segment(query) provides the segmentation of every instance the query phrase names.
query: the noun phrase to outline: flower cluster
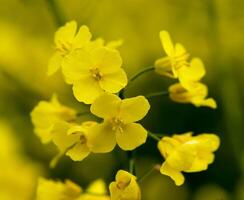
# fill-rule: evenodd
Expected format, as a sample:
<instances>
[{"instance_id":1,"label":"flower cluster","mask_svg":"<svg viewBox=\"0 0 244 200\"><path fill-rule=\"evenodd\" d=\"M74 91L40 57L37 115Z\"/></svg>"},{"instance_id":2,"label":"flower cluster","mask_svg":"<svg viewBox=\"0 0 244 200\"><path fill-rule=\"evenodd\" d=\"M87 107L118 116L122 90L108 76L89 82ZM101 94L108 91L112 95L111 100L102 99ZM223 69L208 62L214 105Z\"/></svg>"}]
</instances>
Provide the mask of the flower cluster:
<instances>
[{"instance_id":1,"label":"flower cluster","mask_svg":"<svg viewBox=\"0 0 244 200\"><path fill-rule=\"evenodd\" d=\"M77 26L76 22L72 21L57 30L55 36L55 52L50 60L48 68L48 75L52 75L60 68L66 83L72 85L74 97L80 102L90 105L90 114L101 119L97 121L81 121L82 113L60 104L55 94L50 101L42 101L31 111L31 118L34 125L34 131L43 143L52 142L57 148L59 152L50 164L53 168L62 155L67 155L74 161L81 161L92 153L104 153L111 152L117 144L123 151L132 151L145 143L150 136L158 141L158 148L165 160L160 170L161 173L170 177L174 180L176 185L181 185L185 181L182 172L198 172L207 169L209 164L214 161L214 151L218 149L220 141L217 135L211 134L201 134L195 137L190 133L159 138L142 126L139 122L149 113L150 105L146 97L141 95L134 97L126 98L124 92L128 83L147 71L140 72L128 81L127 76L122 67L122 59L119 52L116 48L121 45L121 41L113 41L106 44L102 38L91 40L91 34L87 26L82 26L76 34ZM197 106L206 106L216 109L216 102L211 98L207 98L207 87L200 82L205 73L204 65L199 58L194 58L188 63L189 55L182 44L173 44L167 31L160 31L160 38L167 56L156 60L154 70L160 74L180 81L169 87L170 98L176 102L185 103L191 103ZM37 199L71 199L78 200L92 199L103 200L107 199L116 200L141 200L141 193L134 170L130 168L130 173L123 170L118 171L115 180L109 185L110 198L98 185L94 191L89 189L83 192L79 186L70 181L63 183L40 179L37 194ZM134 158L130 156L130 160Z\"/></svg>"},{"instance_id":2,"label":"flower cluster","mask_svg":"<svg viewBox=\"0 0 244 200\"><path fill-rule=\"evenodd\" d=\"M207 106L212 108L216 108L217 104L213 98L207 98L208 93L208 89L204 84L200 82L204 76L206 72L205 71L204 65L200 58L194 58L189 61L189 54L186 50L183 45L178 43L175 46L173 43L168 32L166 31L160 31L160 39L164 50L167 56L159 59L155 61L155 68L156 72L162 75L179 80L179 83L176 83L169 87L170 98L174 101L181 103L191 103L198 107L201 106Z\"/></svg>"}]
</instances>

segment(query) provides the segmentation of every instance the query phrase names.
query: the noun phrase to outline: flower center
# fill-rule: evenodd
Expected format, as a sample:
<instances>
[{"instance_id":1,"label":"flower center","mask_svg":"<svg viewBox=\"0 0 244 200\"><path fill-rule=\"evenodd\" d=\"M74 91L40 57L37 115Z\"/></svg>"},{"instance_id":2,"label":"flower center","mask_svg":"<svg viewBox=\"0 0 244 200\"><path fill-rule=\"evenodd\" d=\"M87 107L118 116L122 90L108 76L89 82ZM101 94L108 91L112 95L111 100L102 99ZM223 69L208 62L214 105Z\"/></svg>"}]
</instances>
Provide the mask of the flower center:
<instances>
[{"instance_id":1,"label":"flower center","mask_svg":"<svg viewBox=\"0 0 244 200\"><path fill-rule=\"evenodd\" d=\"M118 132L122 133L123 131L123 129L124 123L122 119L118 117L115 117L110 120L112 126L112 130Z\"/></svg>"},{"instance_id":2,"label":"flower center","mask_svg":"<svg viewBox=\"0 0 244 200\"><path fill-rule=\"evenodd\" d=\"M90 71L92 75L93 78L97 81L101 80L102 78L102 74L99 70L98 68L93 68L95 69L90 69Z\"/></svg>"},{"instance_id":3,"label":"flower center","mask_svg":"<svg viewBox=\"0 0 244 200\"><path fill-rule=\"evenodd\" d=\"M120 181L117 183L117 187L122 190L123 190L130 184L130 180L126 182L124 181Z\"/></svg>"},{"instance_id":4,"label":"flower center","mask_svg":"<svg viewBox=\"0 0 244 200\"><path fill-rule=\"evenodd\" d=\"M72 44L67 42L60 42L60 44L56 49L61 52L61 53L63 56L67 55L70 51L72 47Z\"/></svg>"},{"instance_id":5,"label":"flower center","mask_svg":"<svg viewBox=\"0 0 244 200\"><path fill-rule=\"evenodd\" d=\"M87 140L84 135L81 135L80 138L80 142L81 144L85 144L87 141Z\"/></svg>"}]
</instances>

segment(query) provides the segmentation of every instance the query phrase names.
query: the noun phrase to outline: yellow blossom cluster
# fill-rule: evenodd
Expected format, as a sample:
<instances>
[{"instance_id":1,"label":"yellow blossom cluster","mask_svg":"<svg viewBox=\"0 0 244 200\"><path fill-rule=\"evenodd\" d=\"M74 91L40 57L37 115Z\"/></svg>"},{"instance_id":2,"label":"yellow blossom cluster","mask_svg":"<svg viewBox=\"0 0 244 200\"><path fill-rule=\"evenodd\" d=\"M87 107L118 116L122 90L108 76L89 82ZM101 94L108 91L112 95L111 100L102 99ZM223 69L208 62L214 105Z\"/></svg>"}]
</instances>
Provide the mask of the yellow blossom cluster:
<instances>
[{"instance_id":1,"label":"yellow blossom cluster","mask_svg":"<svg viewBox=\"0 0 244 200\"><path fill-rule=\"evenodd\" d=\"M168 32L166 31L160 31L160 39L164 50L166 54L166 57L161 58L155 61L155 71L160 74L174 79L178 79L180 83L176 83L170 86L169 89L170 98L174 101L181 103L191 103L198 107L201 106L205 106L210 107L215 109L218 106L213 98L207 98L208 92L207 86L200 82L206 73L204 65L200 58L192 58L189 62L189 54L181 43L177 43L174 45Z\"/></svg>"},{"instance_id":2,"label":"yellow blossom cluster","mask_svg":"<svg viewBox=\"0 0 244 200\"><path fill-rule=\"evenodd\" d=\"M220 142L217 135L206 133L194 136L190 133L168 137L158 138L139 123L148 113L150 109L150 104L146 97L142 95L126 98L124 92L128 83L147 71L140 72L128 81L127 76L122 67L122 59L119 52L116 48L121 45L121 41L114 41L104 44L104 40L100 38L91 41L91 34L87 26L81 26L77 33L77 24L74 20L58 29L55 35L55 52L50 60L48 68L48 75L54 74L57 70L61 69L65 82L72 85L74 97L80 102L90 105L89 114L101 119L96 121L81 121L82 113L60 103L55 95L48 101L40 101L31 113L31 118L34 125L34 131L43 143L52 142L57 148L59 152L55 158L50 163L53 168L62 155L67 155L74 161L81 161L92 153L104 153L111 152L117 144L121 149L130 153L138 147L144 144L149 136L158 141L158 148L165 160L160 170L161 173L170 177L174 180L176 185L181 185L185 181L182 172L198 172L206 169L214 160L213 152L217 150ZM167 56L156 61L154 69L158 73L180 81L169 88L170 98L176 102L185 103L191 103L197 106L206 106L216 109L216 102L211 98L207 98L207 87L200 82L205 74L205 68L200 58L194 58L188 63L189 54L181 44L173 44L167 31L160 31L160 38ZM83 192L79 186L70 181L63 182L40 179L37 194L37 199L92 200L141 200L141 194L134 169L130 167L130 172L119 170L114 181L109 185L110 196L98 185L95 190L88 189ZM134 158L129 156L130 160Z\"/></svg>"}]
</instances>

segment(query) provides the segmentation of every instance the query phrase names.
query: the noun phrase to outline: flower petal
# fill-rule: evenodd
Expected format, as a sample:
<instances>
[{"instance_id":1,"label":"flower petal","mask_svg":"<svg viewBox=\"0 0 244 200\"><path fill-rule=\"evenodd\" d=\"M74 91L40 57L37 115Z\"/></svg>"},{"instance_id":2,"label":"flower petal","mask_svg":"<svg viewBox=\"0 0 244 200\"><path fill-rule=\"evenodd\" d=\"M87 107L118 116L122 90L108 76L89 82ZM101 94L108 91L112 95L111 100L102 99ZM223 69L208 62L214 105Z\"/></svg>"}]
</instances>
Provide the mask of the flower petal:
<instances>
[{"instance_id":1,"label":"flower petal","mask_svg":"<svg viewBox=\"0 0 244 200\"><path fill-rule=\"evenodd\" d=\"M95 100L93 104L92 104L90 109L93 114L99 117L104 119L112 117L116 115L116 113L118 113L120 102L121 104L121 99L117 96L113 94L108 93L104 93Z\"/></svg>"},{"instance_id":2,"label":"flower petal","mask_svg":"<svg viewBox=\"0 0 244 200\"><path fill-rule=\"evenodd\" d=\"M73 47L74 49L83 47L84 45L88 44L88 43L90 40L92 36L90 32L88 27L84 25L82 26L81 26L79 30L74 39L73 43Z\"/></svg>"},{"instance_id":3,"label":"flower petal","mask_svg":"<svg viewBox=\"0 0 244 200\"><path fill-rule=\"evenodd\" d=\"M67 135L67 133L70 127L70 125L69 123L60 121L55 124L52 131L52 139L54 143L61 151L65 151L67 148L71 146L78 141L79 141L79 135L75 134L71 135Z\"/></svg>"},{"instance_id":4,"label":"flower petal","mask_svg":"<svg viewBox=\"0 0 244 200\"><path fill-rule=\"evenodd\" d=\"M165 51L168 56L173 56L174 52L174 46L170 36L168 32L166 31L161 31L160 34L160 39L163 47Z\"/></svg>"},{"instance_id":5,"label":"flower petal","mask_svg":"<svg viewBox=\"0 0 244 200\"><path fill-rule=\"evenodd\" d=\"M100 47L102 48L98 48L91 52L92 57L94 61L95 66L100 70L102 74L112 73L117 71L121 66L122 64L122 60L120 55L118 51L117 50L113 50L105 47Z\"/></svg>"},{"instance_id":6,"label":"flower petal","mask_svg":"<svg viewBox=\"0 0 244 200\"><path fill-rule=\"evenodd\" d=\"M87 104L89 104L93 103L96 98L104 92L100 87L97 81L95 80L90 76L88 76L80 78L80 80L74 83L73 88L73 92L75 97L78 101L83 102Z\"/></svg>"},{"instance_id":7,"label":"flower petal","mask_svg":"<svg viewBox=\"0 0 244 200\"><path fill-rule=\"evenodd\" d=\"M121 149L126 150L132 150L136 148L146 142L147 136L147 132L142 125L135 123L130 123L132 124L128 124L123 127L123 132L117 132L116 134L116 138L117 142Z\"/></svg>"},{"instance_id":8,"label":"flower petal","mask_svg":"<svg viewBox=\"0 0 244 200\"><path fill-rule=\"evenodd\" d=\"M178 186L182 185L184 183L185 179L182 173L181 172L174 169L170 167L171 166L166 163L168 162L164 162L161 168L160 169L161 174L163 174L169 176L173 181L174 179L175 184Z\"/></svg>"},{"instance_id":9,"label":"flower petal","mask_svg":"<svg viewBox=\"0 0 244 200\"><path fill-rule=\"evenodd\" d=\"M73 161L81 161L85 158L90 154L90 150L87 146L86 144L82 144L78 142L75 146L66 152L66 155L70 157Z\"/></svg>"},{"instance_id":10,"label":"flower petal","mask_svg":"<svg viewBox=\"0 0 244 200\"><path fill-rule=\"evenodd\" d=\"M104 153L109 152L113 150L116 144L115 132L112 129L107 123L101 123L103 124L98 124L93 126L87 130L86 139L87 137L87 144L91 151L95 153Z\"/></svg>"},{"instance_id":11,"label":"flower petal","mask_svg":"<svg viewBox=\"0 0 244 200\"><path fill-rule=\"evenodd\" d=\"M59 28L55 34L55 43L57 46L63 43L72 43L73 40L76 32L77 27L77 23L75 21L71 21L67 23L63 26Z\"/></svg>"},{"instance_id":12,"label":"flower petal","mask_svg":"<svg viewBox=\"0 0 244 200\"><path fill-rule=\"evenodd\" d=\"M50 76L57 72L57 70L61 67L61 63L63 58L61 54L57 52L55 53L54 54L51 58L50 58L48 66L48 73L47 71L48 76Z\"/></svg>"},{"instance_id":13,"label":"flower petal","mask_svg":"<svg viewBox=\"0 0 244 200\"><path fill-rule=\"evenodd\" d=\"M92 61L90 57L90 54L86 51L81 49L81 50L74 51L64 58L63 62L62 63L62 71L67 82L67 83L71 84L83 77L86 76L90 75L90 68L92 65Z\"/></svg>"},{"instance_id":14,"label":"flower petal","mask_svg":"<svg viewBox=\"0 0 244 200\"><path fill-rule=\"evenodd\" d=\"M122 100L122 102L120 108L120 116L125 123L129 123L138 121L145 117L148 112L150 108L150 105L147 99L143 96L136 96L138 97L129 98Z\"/></svg>"},{"instance_id":15,"label":"flower petal","mask_svg":"<svg viewBox=\"0 0 244 200\"><path fill-rule=\"evenodd\" d=\"M100 85L105 91L113 93L117 93L118 92L127 85L127 76L124 70L120 68L118 71L109 74L105 74L103 77L99 82Z\"/></svg>"}]
</instances>

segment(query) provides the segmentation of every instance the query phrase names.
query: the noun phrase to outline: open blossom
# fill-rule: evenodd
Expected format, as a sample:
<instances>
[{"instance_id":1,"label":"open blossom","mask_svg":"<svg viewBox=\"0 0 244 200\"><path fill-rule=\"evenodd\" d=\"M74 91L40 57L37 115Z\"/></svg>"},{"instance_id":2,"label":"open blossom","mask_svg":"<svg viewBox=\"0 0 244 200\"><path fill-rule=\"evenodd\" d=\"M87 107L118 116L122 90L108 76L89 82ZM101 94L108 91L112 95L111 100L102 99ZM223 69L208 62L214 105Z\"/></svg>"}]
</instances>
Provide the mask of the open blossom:
<instances>
[{"instance_id":1,"label":"open blossom","mask_svg":"<svg viewBox=\"0 0 244 200\"><path fill-rule=\"evenodd\" d=\"M52 100L51 98L50 102L46 101L40 101L36 107L32 110L31 115L31 119L34 126L34 131L39 138L40 138L43 143L47 143L51 141L51 132L55 123L59 121L73 121L76 117L76 111L71 108L65 106L60 104L58 100L56 95L53 95Z\"/></svg>"},{"instance_id":2,"label":"open blossom","mask_svg":"<svg viewBox=\"0 0 244 200\"><path fill-rule=\"evenodd\" d=\"M166 31L161 31L160 34L160 39L164 50L167 56L156 60L155 65L155 69L157 73L173 78L178 78L178 70L186 64L187 64L187 60L189 56L189 55L185 49L182 44L176 43L178 44L174 45L168 32Z\"/></svg>"},{"instance_id":3,"label":"open blossom","mask_svg":"<svg viewBox=\"0 0 244 200\"><path fill-rule=\"evenodd\" d=\"M79 197L82 191L82 189L76 184L69 180L66 180L64 183L60 181L55 181L42 178L41 177L38 181L38 185L37 190L36 200L78 200Z\"/></svg>"},{"instance_id":4,"label":"open blossom","mask_svg":"<svg viewBox=\"0 0 244 200\"><path fill-rule=\"evenodd\" d=\"M53 74L61 67L64 57L74 50L79 49L85 46L89 43L92 36L87 26L81 26L78 32L77 31L77 25L76 21L70 21L63 26L59 28L55 34L54 42L55 44L55 52L53 56L51 58L49 62L48 71L48 75L52 75Z\"/></svg>"},{"instance_id":5,"label":"open blossom","mask_svg":"<svg viewBox=\"0 0 244 200\"><path fill-rule=\"evenodd\" d=\"M97 97L101 95L104 91L112 93L116 93L118 92L127 85L127 77L125 71L121 68L122 60L118 51L114 50L105 47L101 47L95 49L91 51L82 50L76 51L67 56L63 64L63 73L66 78L73 86L73 91L74 95L78 101L83 102L87 104L91 104Z\"/></svg>"},{"instance_id":6,"label":"open blossom","mask_svg":"<svg viewBox=\"0 0 244 200\"><path fill-rule=\"evenodd\" d=\"M52 131L52 140L54 143L58 148L61 154L65 154L75 161L80 161L87 157L90 153L91 151L87 144L87 139L86 135L87 133L87 129L91 127L97 123L92 121L83 122L81 125L73 124L64 121L60 121L55 124Z\"/></svg>"},{"instance_id":7,"label":"open blossom","mask_svg":"<svg viewBox=\"0 0 244 200\"><path fill-rule=\"evenodd\" d=\"M92 127L88 129L88 133L87 136L89 140L88 144L94 153L95 152L100 153L112 151L117 143L122 150L132 150L144 143L145 143L147 136L147 131L138 123L134 123L140 120L146 115L149 110L150 106L146 98L142 96L124 99L122 100L117 96L113 94L105 93L96 99L94 103L91 106L91 112L98 117L103 118L103 122Z\"/></svg>"},{"instance_id":8,"label":"open blossom","mask_svg":"<svg viewBox=\"0 0 244 200\"><path fill-rule=\"evenodd\" d=\"M197 82L198 82L203 78L206 73L204 65L201 59L199 58L193 58L188 65L185 65L181 67L178 71L178 77L179 81L185 88L189 88L193 87L193 85Z\"/></svg>"},{"instance_id":9,"label":"open blossom","mask_svg":"<svg viewBox=\"0 0 244 200\"><path fill-rule=\"evenodd\" d=\"M123 170L119 170L116 175L115 180L115 181L111 183L109 187L111 198L111 200L141 200L141 193L140 188L136 180L136 177L133 175Z\"/></svg>"},{"instance_id":10,"label":"open blossom","mask_svg":"<svg viewBox=\"0 0 244 200\"><path fill-rule=\"evenodd\" d=\"M158 143L158 148L160 152L165 159L165 161L160 169L161 173L168 176L173 179L176 185L182 185L184 182L184 177L182 172L197 172L202 171L207 169L209 164L211 164L214 160L214 156L213 152L219 148L220 142L218 135L212 134L204 133L197 136L192 136L192 132L179 135L175 135L172 137L163 137Z\"/></svg>"},{"instance_id":11,"label":"open blossom","mask_svg":"<svg viewBox=\"0 0 244 200\"><path fill-rule=\"evenodd\" d=\"M217 108L217 105L214 99L212 98L207 98L208 93L208 89L207 86L199 82L196 82L196 83L189 85L187 86L189 87L184 87L181 83L177 83L170 86L169 89L169 94L171 99L176 102L181 103L191 103L197 107L204 106L209 107L214 109Z\"/></svg>"}]
</instances>

